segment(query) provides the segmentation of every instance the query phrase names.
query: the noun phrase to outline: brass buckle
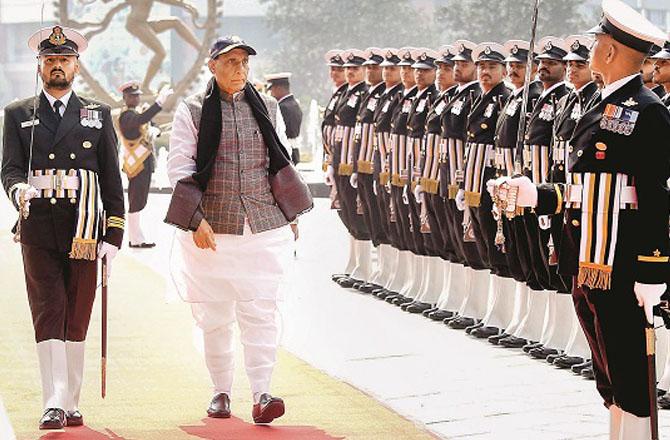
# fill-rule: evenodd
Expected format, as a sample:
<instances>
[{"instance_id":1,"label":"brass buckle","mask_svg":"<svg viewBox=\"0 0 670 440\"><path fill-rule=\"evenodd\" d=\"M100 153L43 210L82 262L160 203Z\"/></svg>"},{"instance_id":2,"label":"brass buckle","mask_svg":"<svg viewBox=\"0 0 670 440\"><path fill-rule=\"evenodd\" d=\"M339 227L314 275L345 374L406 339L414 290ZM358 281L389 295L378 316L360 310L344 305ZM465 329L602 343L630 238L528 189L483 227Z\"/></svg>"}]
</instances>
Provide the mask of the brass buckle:
<instances>
[{"instance_id":1,"label":"brass buckle","mask_svg":"<svg viewBox=\"0 0 670 440\"><path fill-rule=\"evenodd\" d=\"M61 191L63 187L64 183L64 176L59 175L55 173L52 177L53 185L55 191Z\"/></svg>"}]
</instances>

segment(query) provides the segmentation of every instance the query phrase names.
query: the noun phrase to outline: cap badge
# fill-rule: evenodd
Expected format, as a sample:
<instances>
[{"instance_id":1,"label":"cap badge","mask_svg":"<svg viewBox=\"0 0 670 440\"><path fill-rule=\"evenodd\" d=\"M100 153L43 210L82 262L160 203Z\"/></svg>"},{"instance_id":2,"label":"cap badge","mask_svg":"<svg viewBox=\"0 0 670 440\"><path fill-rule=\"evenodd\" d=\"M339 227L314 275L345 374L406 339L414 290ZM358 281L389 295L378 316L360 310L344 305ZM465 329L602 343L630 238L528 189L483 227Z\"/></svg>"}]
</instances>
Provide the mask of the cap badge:
<instances>
[{"instance_id":1,"label":"cap badge","mask_svg":"<svg viewBox=\"0 0 670 440\"><path fill-rule=\"evenodd\" d=\"M459 47L459 52L464 52L466 49L464 44L462 42Z\"/></svg>"},{"instance_id":2,"label":"cap badge","mask_svg":"<svg viewBox=\"0 0 670 440\"><path fill-rule=\"evenodd\" d=\"M351 53L349 54L347 59L350 61L352 61L355 57L353 53Z\"/></svg>"},{"instance_id":3,"label":"cap badge","mask_svg":"<svg viewBox=\"0 0 670 440\"><path fill-rule=\"evenodd\" d=\"M230 37L230 40L235 43L241 43L242 41L242 40L239 36L235 35L234 35Z\"/></svg>"},{"instance_id":4,"label":"cap badge","mask_svg":"<svg viewBox=\"0 0 670 440\"><path fill-rule=\"evenodd\" d=\"M59 46L65 44L66 40L66 39L63 33L63 29L59 26L55 26L52 31L52 33L49 37L49 42L54 45Z\"/></svg>"},{"instance_id":5,"label":"cap badge","mask_svg":"<svg viewBox=\"0 0 670 440\"><path fill-rule=\"evenodd\" d=\"M553 45L551 41L550 41L548 42L547 42L545 46L545 50L548 51L552 49L553 47Z\"/></svg>"},{"instance_id":6,"label":"cap badge","mask_svg":"<svg viewBox=\"0 0 670 440\"><path fill-rule=\"evenodd\" d=\"M421 60L424 61L427 59L427 54L424 52L420 57Z\"/></svg>"},{"instance_id":7,"label":"cap badge","mask_svg":"<svg viewBox=\"0 0 670 440\"><path fill-rule=\"evenodd\" d=\"M390 58L394 56L393 52L389 50L386 55L386 58Z\"/></svg>"},{"instance_id":8,"label":"cap badge","mask_svg":"<svg viewBox=\"0 0 670 440\"><path fill-rule=\"evenodd\" d=\"M575 40L572 45L571 48L573 51L577 51L580 47L580 42L577 40Z\"/></svg>"},{"instance_id":9,"label":"cap badge","mask_svg":"<svg viewBox=\"0 0 670 440\"><path fill-rule=\"evenodd\" d=\"M515 55L519 52L519 48L518 45L514 45L511 50L511 53Z\"/></svg>"},{"instance_id":10,"label":"cap badge","mask_svg":"<svg viewBox=\"0 0 670 440\"><path fill-rule=\"evenodd\" d=\"M492 51L490 47L491 46L487 46L484 52L485 54L490 55Z\"/></svg>"}]
</instances>

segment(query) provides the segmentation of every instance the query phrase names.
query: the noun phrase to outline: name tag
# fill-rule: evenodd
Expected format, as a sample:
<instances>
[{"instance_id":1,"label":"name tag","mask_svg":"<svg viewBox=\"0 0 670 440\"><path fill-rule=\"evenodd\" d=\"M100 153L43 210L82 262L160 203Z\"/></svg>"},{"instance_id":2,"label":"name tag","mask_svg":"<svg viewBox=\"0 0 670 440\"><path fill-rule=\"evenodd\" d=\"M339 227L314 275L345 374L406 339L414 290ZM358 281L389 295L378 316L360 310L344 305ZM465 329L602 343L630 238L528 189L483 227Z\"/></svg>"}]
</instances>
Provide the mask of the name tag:
<instances>
[{"instance_id":1,"label":"name tag","mask_svg":"<svg viewBox=\"0 0 670 440\"><path fill-rule=\"evenodd\" d=\"M571 119L576 121L580 119L582 115L580 102L576 102L574 106L571 113L570 117Z\"/></svg>"},{"instance_id":2,"label":"name tag","mask_svg":"<svg viewBox=\"0 0 670 440\"><path fill-rule=\"evenodd\" d=\"M33 120L29 120L21 122L21 128L31 127L34 125L39 125L39 122L41 122L37 119Z\"/></svg>"},{"instance_id":3,"label":"name tag","mask_svg":"<svg viewBox=\"0 0 670 440\"><path fill-rule=\"evenodd\" d=\"M458 101L454 103L454 104L451 108L451 113L455 115L460 115L462 111L464 104L465 101L462 99Z\"/></svg>"},{"instance_id":4,"label":"name tag","mask_svg":"<svg viewBox=\"0 0 670 440\"><path fill-rule=\"evenodd\" d=\"M442 101L435 107L434 112L437 115L441 115L441 114L446 106L446 102L444 101Z\"/></svg>"},{"instance_id":5,"label":"name tag","mask_svg":"<svg viewBox=\"0 0 670 440\"><path fill-rule=\"evenodd\" d=\"M540 111L538 117L543 120L548 121L553 121L555 115L554 113L554 109L553 105L546 103L545 103Z\"/></svg>"},{"instance_id":6,"label":"name tag","mask_svg":"<svg viewBox=\"0 0 670 440\"><path fill-rule=\"evenodd\" d=\"M517 111L518 108L520 103L519 100L515 99L516 100L511 101L507 107L505 113L509 116L514 116Z\"/></svg>"},{"instance_id":7,"label":"name tag","mask_svg":"<svg viewBox=\"0 0 670 440\"><path fill-rule=\"evenodd\" d=\"M495 103L489 103L484 112L484 117L489 118L493 115L493 112L495 108Z\"/></svg>"}]
</instances>

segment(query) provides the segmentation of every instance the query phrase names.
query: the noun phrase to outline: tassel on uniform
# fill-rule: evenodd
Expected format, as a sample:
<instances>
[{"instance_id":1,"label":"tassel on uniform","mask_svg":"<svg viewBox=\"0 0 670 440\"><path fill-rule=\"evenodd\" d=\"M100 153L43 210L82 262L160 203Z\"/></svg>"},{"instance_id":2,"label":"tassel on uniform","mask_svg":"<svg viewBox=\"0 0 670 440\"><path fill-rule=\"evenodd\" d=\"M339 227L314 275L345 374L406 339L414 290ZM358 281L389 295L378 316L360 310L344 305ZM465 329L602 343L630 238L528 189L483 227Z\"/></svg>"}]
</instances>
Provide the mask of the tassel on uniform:
<instances>
[{"instance_id":1,"label":"tassel on uniform","mask_svg":"<svg viewBox=\"0 0 670 440\"><path fill-rule=\"evenodd\" d=\"M592 289L610 290L611 285L611 267L603 266L588 265L584 263L580 263L577 279L578 286L586 286Z\"/></svg>"},{"instance_id":2,"label":"tassel on uniform","mask_svg":"<svg viewBox=\"0 0 670 440\"><path fill-rule=\"evenodd\" d=\"M464 198L465 196L465 204L470 207L479 207L481 203L481 193L480 193L465 191Z\"/></svg>"},{"instance_id":3,"label":"tassel on uniform","mask_svg":"<svg viewBox=\"0 0 670 440\"><path fill-rule=\"evenodd\" d=\"M75 239L74 238L69 256L69 257L73 259L82 259L91 261L96 260L97 256L97 240Z\"/></svg>"}]
</instances>

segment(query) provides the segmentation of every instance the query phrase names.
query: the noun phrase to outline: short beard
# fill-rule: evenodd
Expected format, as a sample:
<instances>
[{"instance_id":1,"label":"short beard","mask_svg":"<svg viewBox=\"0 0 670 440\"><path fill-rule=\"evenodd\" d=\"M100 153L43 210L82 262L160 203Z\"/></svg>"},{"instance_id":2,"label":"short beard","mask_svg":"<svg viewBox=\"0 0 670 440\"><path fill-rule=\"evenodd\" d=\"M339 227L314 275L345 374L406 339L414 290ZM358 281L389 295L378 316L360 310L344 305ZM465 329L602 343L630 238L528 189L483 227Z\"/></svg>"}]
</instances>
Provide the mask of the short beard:
<instances>
[{"instance_id":1,"label":"short beard","mask_svg":"<svg viewBox=\"0 0 670 440\"><path fill-rule=\"evenodd\" d=\"M45 82L44 81L46 88L50 89L61 90L66 90L70 88L74 80L68 80L63 74L62 78L47 79Z\"/></svg>"}]
</instances>

